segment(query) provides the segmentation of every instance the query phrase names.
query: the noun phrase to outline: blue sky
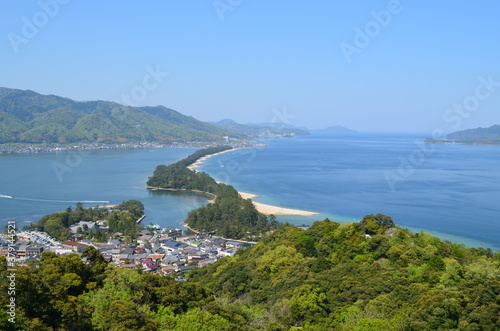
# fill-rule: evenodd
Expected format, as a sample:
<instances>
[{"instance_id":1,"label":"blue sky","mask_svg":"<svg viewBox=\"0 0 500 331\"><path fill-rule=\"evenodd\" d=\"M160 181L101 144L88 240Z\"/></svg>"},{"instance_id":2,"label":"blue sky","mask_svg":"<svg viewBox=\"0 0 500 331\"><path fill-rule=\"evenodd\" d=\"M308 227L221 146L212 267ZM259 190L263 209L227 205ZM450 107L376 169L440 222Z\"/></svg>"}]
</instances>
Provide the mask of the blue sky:
<instances>
[{"instance_id":1,"label":"blue sky","mask_svg":"<svg viewBox=\"0 0 500 331\"><path fill-rule=\"evenodd\" d=\"M206 122L230 118L242 123L284 121L294 125L312 128L341 125L360 131L411 132L451 131L500 124L500 46L500 2L491 0L479 2L465 1L365 1L361 3L353 1L216 0L198 1L102 1L43 0L39 1L1 1L0 9L0 86L32 90L44 94L55 94L78 100L106 100L143 105L163 105ZM157 81L149 76L151 71L160 71Z\"/></svg>"}]
</instances>

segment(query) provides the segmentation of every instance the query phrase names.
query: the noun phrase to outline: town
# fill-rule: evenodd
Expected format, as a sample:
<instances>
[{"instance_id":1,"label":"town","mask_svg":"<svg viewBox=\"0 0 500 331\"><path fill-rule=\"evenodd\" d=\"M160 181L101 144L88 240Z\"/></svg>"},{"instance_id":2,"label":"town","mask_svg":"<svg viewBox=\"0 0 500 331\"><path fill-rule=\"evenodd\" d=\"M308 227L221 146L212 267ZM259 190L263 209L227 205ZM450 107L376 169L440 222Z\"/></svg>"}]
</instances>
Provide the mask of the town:
<instances>
[{"instance_id":1,"label":"town","mask_svg":"<svg viewBox=\"0 0 500 331\"><path fill-rule=\"evenodd\" d=\"M106 242L97 242L86 238L90 234L107 229L105 220L99 220L95 222L81 222L71 225L70 230L74 239L60 242L51 237L47 233L34 230L17 232L13 245L8 234L2 234L0 254L14 260L18 266L28 265L31 260L39 260L44 252L48 251L60 256L71 254L77 254L81 256L83 251L90 246L95 247L109 263L117 267L137 269L146 272L158 273L166 275L185 272L192 269L213 263L223 257L232 256L239 250L254 243L229 240L206 233L184 234L182 229L171 227L162 228L156 224L151 223L144 229L140 231L139 235L133 243L127 243L122 233L117 232Z\"/></svg>"},{"instance_id":2,"label":"town","mask_svg":"<svg viewBox=\"0 0 500 331\"><path fill-rule=\"evenodd\" d=\"M141 141L143 142L113 143L101 143L81 142L72 144L52 143L27 143L29 144L20 143L0 144L0 154L14 154L19 153L30 154L50 152L64 152L71 151L121 149L133 149L156 148L201 148L218 145L221 142L191 141L166 143ZM236 146L252 146L250 143L237 141L233 144ZM224 140L225 142L229 142L230 138Z\"/></svg>"}]
</instances>

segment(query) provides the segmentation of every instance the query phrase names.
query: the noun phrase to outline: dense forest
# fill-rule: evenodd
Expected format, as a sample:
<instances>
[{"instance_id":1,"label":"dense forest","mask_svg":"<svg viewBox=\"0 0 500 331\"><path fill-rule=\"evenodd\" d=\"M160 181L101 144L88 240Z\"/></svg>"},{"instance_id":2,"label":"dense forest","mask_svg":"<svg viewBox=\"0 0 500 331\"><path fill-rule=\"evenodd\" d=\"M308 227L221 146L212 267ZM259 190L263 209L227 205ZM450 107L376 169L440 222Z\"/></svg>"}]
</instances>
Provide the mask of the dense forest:
<instances>
[{"instance_id":1,"label":"dense forest","mask_svg":"<svg viewBox=\"0 0 500 331\"><path fill-rule=\"evenodd\" d=\"M113 102L101 101L80 102L53 95L42 95L29 90L25 91L0 87L0 143L71 143L75 142L94 143L122 143L132 141L182 142L189 141L209 141L222 140L223 136L244 137L240 134L234 133L184 115L174 110L162 106L150 107L130 107Z\"/></svg>"},{"instance_id":2,"label":"dense forest","mask_svg":"<svg viewBox=\"0 0 500 331\"><path fill-rule=\"evenodd\" d=\"M235 256L224 258L209 266L192 270L186 282L177 282L168 277L115 267L108 264L94 248L88 247L83 253L83 262L75 253L60 257L45 251L41 260L19 268L16 275L16 325L10 323L4 308L0 312L0 330L214 330L358 330L500 330L500 254L486 249L468 249L423 233L413 233L395 226L389 217L380 214L366 216L361 222L341 224L327 220L315 223L306 230L288 226L269 234L256 245L239 251ZM0 255L0 292L7 293L9 282L5 258ZM0 305L6 308L8 296L1 295Z\"/></svg>"},{"instance_id":3,"label":"dense forest","mask_svg":"<svg viewBox=\"0 0 500 331\"><path fill-rule=\"evenodd\" d=\"M189 212L186 221L189 227L204 232L212 232L216 234L227 238L238 239L257 240L266 234L267 232L275 230L283 226L283 224L276 221L274 215L267 216L257 211L253 203L250 199L243 199L239 194L232 186L223 184L218 184L217 196L214 202Z\"/></svg>"},{"instance_id":4,"label":"dense forest","mask_svg":"<svg viewBox=\"0 0 500 331\"><path fill-rule=\"evenodd\" d=\"M33 229L46 232L55 239L62 241L70 239L72 236L69 227L74 224L80 222L94 222L98 220L105 220L109 229L109 233L104 233L97 231L91 234L94 239L98 241L104 241L108 239L110 233L120 232L124 234L126 238L133 239L137 237L141 227L136 221L143 215L144 209L142 202L135 200L130 200L111 208L84 208L82 203L77 203L75 210L69 207L64 211L43 216L41 220L24 229L28 230Z\"/></svg>"},{"instance_id":5,"label":"dense forest","mask_svg":"<svg viewBox=\"0 0 500 331\"><path fill-rule=\"evenodd\" d=\"M199 150L185 158L171 165L158 165L155 170L152 177L149 178L147 184L150 187L164 188L168 189L201 191L213 194L216 194L220 186L215 180L205 173L192 170L186 167L194 163L199 159L205 156L225 151L233 148L229 146L217 146Z\"/></svg>"},{"instance_id":6,"label":"dense forest","mask_svg":"<svg viewBox=\"0 0 500 331\"><path fill-rule=\"evenodd\" d=\"M232 186L222 183L218 183L211 177L205 173L192 170L187 167L202 157L230 149L230 146L220 146L200 150L182 160L170 165L158 165L153 174L148 181L148 186L164 188L207 192L216 196L215 201L189 213L186 222L188 226L199 231L210 232L226 237L236 239L247 239L254 240L259 238L267 232L278 229L282 224L276 221L274 216L267 216L257 211L251 200L242 198Z\"/></svg>"}]
</instances>

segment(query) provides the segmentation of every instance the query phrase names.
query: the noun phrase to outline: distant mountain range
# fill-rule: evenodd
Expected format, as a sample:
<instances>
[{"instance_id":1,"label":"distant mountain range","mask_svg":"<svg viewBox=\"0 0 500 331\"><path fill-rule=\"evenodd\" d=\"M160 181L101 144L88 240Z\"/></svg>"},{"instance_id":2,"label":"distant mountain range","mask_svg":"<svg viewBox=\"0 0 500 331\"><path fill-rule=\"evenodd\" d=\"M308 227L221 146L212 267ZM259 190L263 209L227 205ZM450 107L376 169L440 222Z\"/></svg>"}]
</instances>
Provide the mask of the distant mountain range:
<instances>
[{"instance_id":1,"label":"distant mountain range","mask_svg":"<svg viewBox=\"0 0 500 331\"><path fill-rule=\"evenodd\" d=\"M42 95L30 90L19 90L0 87L0 143L28 143L57 142L61 143L86 142L118 143L122 142L135 141L180 142L187 141L212 141L223 138L223 136L242 137L242 135L195 119L163 106L149 107L131 107L112 102L102 101L95 101L81 102L53 95Z\"/></svg>"},{"instance_id":2,"label":"distant mountain range","mask_svg":"<svg viewBox=\"0 0 500 331\"><path fill-rule=\"evenodd\" d=\"M281 136L304 135L309 135L310 133L308 130L294 127L289 125L280 125L277 123L276 125L264 124L240 124L230 119L226 119L216 122L208 122L222 129L234 132L253 137L264 136L274 136L276 135Z\"/></svg>"},{"instance_id":3,"label":"distant mountain range","mask_svg":"<svg viewBox=\"0 0 500 331\"><path fill-rule=\"evenodd\" d=\"M339 125L335 125L337 126L331 126L324 129L316 130L313 132L322 133L337 134L342 135L351 134L355 134L358 132L357 131L350 129L344 127Z\"/></svg>"},{"instance_id":4,"label":"distant mountain range","mask_svg":"<svg viewBox=\"0 0 500 331\"><path fill-rule=\"evenodd\" d=\"M430 138L424 140L428 143L451 143L474 144L500 144L500 125L494 125L488 128L479 128L453 132L446 136L446 140L442 140Z\"/></svg>"}]
</instances>

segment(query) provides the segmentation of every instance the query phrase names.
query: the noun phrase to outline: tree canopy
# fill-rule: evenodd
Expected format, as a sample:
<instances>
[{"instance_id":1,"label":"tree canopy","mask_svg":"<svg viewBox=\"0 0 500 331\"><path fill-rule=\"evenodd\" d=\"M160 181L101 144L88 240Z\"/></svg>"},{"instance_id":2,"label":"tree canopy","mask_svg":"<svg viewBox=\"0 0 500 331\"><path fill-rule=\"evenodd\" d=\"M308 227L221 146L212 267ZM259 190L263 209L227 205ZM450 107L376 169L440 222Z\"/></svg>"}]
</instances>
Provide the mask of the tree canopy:
<instances>
[{"instance_id":1,"label":"tree canopy","mask_svg":"<svg viewBox=\"0 0 500 331\"><path fill-rule=\"evenodd\" d=\"M269 234L256 245L239 251L235 256L223 258L208 266L191 270L187 281L179 282L159 274L141 273L134 269L117 268L108 264L93 247L88 247L83 253L83 261L75 254L60 256L45 251L40 261L18 268L16 276L16 324L9 323L5 310L0 311L0 329L5 330L223 330L499 330L500 323L500 254L487 249L471 249L422 233L414 233L396 226L367 238L361 222L341 224L326 220L314 224L306 230L288 226ZM9 285L6 258L0 255L0 290L5 294ZM9 299L7 295L1 295L0 305L6 306Z\"/></svg>"},{"instance_id":2,"label":"tree canopy","mask_svg":"<svg viewBox=\"0 0 500 331\"><path fill-rule=\"evenodd\" d=\"M43 216L38 222L31 225L27 229L34 229L46 232L51 236L61 241L71 239L71 233L69 229L70 226L79 222L94 222L98 220L106 220L110 233L119 232L132 238L136 237L141 227L136 221L143 215L144 209L142 202L135 200L130 200L111 208L97 207L84 208L82 203L77 203L74 211L70 206L64 211ZM92 237L103 240L107 239L103 233L97 231L92 233ZM83 232L85 225L77 232Z\"/></svg>"},{"instance_id":3,"label":"tree canopy","mask_svg":"<svg viewBox=\"0 0 500 331\"><path fill-rule=\"evenodd\" d=\"M283 224L276 222L275 217L269 217L257 211L251 200L242 198L232 186L217 182L211 177L205 173L192 170L186 167L196 162L200 158L212 154L228 150L230 146L218 146L197 151L186 158L171 165L158 165L153 174L148 181L148 186L173 189L199 191L206 192L216 196L215 201L198 209L189 212L186 222L190 227L200 231L212 232L225 237L236 239L249 239L254 240L259 238L267 232L279 228Z\"/></svg>"}]
</instances>

